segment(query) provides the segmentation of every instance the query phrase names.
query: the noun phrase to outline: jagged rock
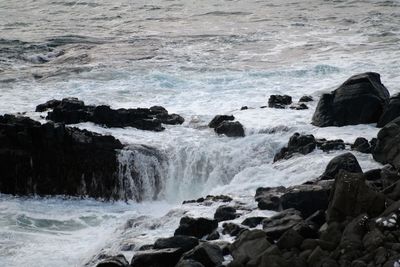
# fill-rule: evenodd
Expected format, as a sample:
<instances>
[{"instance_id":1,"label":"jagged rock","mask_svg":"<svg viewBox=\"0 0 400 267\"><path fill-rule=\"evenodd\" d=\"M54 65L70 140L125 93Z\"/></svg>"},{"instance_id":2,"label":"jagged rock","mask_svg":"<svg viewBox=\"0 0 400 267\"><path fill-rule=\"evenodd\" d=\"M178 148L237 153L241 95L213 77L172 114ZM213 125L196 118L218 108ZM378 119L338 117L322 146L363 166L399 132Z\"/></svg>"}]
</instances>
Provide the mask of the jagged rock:
<instances>
[{"instance_id":1,"label":"jagged rock","mask_svg":"<svg viewBox=\"0 0 400 267\"><path fill-rule=\"evenodd\" d=\"M240 110L245 110L250 109L246 106L242 106Z\"/></svg>"},{"instance_id":2,"label":"jagged rock","mask_svg":"<svg viewBox=\"0 0 400 267\"><path fill-rule=\"evenodd\" d=\"M261 187L256 189L255 201L258 202L258 208L262 210L271 210L278 211L280 208L280 197L286 190L286 188L282 186L278 187L276 187L270 188L272 187L263 188Z\"/></svg>"},{"instance_id":3,"label":"jagged rock","mask_svg":"<svg viewBox=\"0 0 400 267\"><path fill-rule=\"evenodd\" d=\"M200 203L213 201L211 202L228 202L232 201L232 198L228 196L224 195L216 195L218 196L211 195L207 195L204 199L204 197L199 198L196 200L189 200L183 201L182 205L183 204L194 203Z\"/></svg>"},{"instance_id":4,"label":"jagged rock","mask_svg":"<svg viewBox=\"0 0 400 267\"><path fill-rule=\"evenodd\" d=\"M303 221L300 212L293 209L288 209L281 212L269 218L264 219L262 223L264 231L270 239L276 240L280 238L283 233L292 228L299 223Z\"/></svg>"},{"instance_id":5,"label":"jagged rock","mask_svg":"<svg viewBox=\"0 0 400 267\"><path fill-rule=\"evenodd\" d=\"M214 219L218 221L219 222L228 220L232 220L238 217L239 216L236 212L236 209L233 207L223 205L218 207L214 215Z\"/></svg>"},{"instance_id":6,"label":"jagged rock","mask_svg":"<svg viewBox=\"0 0 400 267\"><path fill-rule=\"evenodd\" d=\"M97 263L97 267L128 267L129 265L129 263L123 255L119 255L115 256L109 257L104 260L98 264Z\"/></svg>"},{"instance_id":7,"label":"jagged rock","mask_svg":"<svg viewBox=\"0 0 400 267\"><path fill-rule=\"evenodd\" d=\"M210 128L217 128L222 122L227 121L231 121L235 120L235 117L232 115L216 115L210 122L208 125Z\"/></svg>"},{"instance_id":8,"label":"jagged rock","mask_svg":"<svg viewBox=\"0 0 400 267\"><path fill-rule=\"evenodd\" d=\"M358 151L362 153L371 153L371 146L367 139L366 139L362 137L358 137L355 141L353 145L351 145L351 149L357 151Z\"/></svg>"},{"instance_id":9,"label":"jagged rock","mask_svg":"<svg viewBox=\"0 0 400 267\"><path fill-rule=\"evenodd\" d=\"M24 195L59 195L88 196L98 198L118 198L114 194L115 190L119 185L117 174L118 167L117 150L122 148L122 144L112 136L103 136L89 131L66 127L62 124L47 123L42 124L26 117L16 117L12 115L0 116L0 148L0 192L9 194Z\"/></svg>"},{"instance_id":10,"label":"jagged rock","mask_svg":"<svg viewBox=\"0 0 400 267\"><path fill-rule=\"evenodd\" d=\"M306 104L302 103L298 104L297 104L290 106L290 109L299 110L303 110L308 109L308 106Z\"/></svg>"},{"instance_id":11,"label":"jagged rock","mask_svg":"<svg viewBox=\"0 0 400 267\"><path fill-rule=\"evenodd\" d=\"M203 267L205 266L197 261L189 259L186 260L180 260L178 263L175 267Z\"/></svg>"},{"instance_id":12,"label":"jagged rock","mask_svg":"<svg viewBox=\"0 0 400 267\"><path fill-rule=\"evenodd\" d=\"M352 153L348 152L335 157L329 162L324 172L319 179L324 180L334 179L337 174L341 170L345 170L349 172L360 173L362 173L362 170L356 158Z\"/></svg>"},{"instance_id":13,"label":"jagged rock","mask_svg":"<svg viewBox=\"0 0 400 267\"><path fill-rule=\"evenodd\" d=\"M357 124L372 123L378 122L389 99L389 92L381 82L379 73L368 72L352 76L341 85L341 86L331 93L322 95L312 119L312 124L320 127L353 125Z\"/></svg>"},{"instance_id":14,"label":"jagged rock","mask_svg":"<svg viewBox=\"0 0 400 267\"><path fill-rule=\"evenodd\" d=\"M192 249L199 244L199 243L198 239L190 236L179 235L175 235L175 236L167 238L163 238L157 239L153 246L154 249L176 248L180 249L184 252L188 251Z\"/></svg>"},{"instance_id":15,"label":"jagged rock","mask_svg":"<svg viewBox=\"0 0 400 267\"><path fill-rule=\"evenodd\" d=\"M165 128L161 127L161 123L168 124L182 124L184 121L183 117L176 114L168 114L168 112L165 108L158 106L151 107L150 109L145 108L129 109L119 109L115 110L106 105L94 106L88 106L84 104L84 102L75 98L65 98L60 101L58 100L52 100L37 106L35 111L44 111L48 109L52 109L48 114L47 119L51 120L55 122L60 122L68 124L74 124L82 122L92 122L109 127L133 127L144 130L161 131Z\"/></svg>"},{"instance_id":16,"label":"jagged rock","mask_svg":"<svg viewBox=\"0 0 400 267\"><path fill-rule=\"evenodd\" d=\"M214 129L216 133L220 135L223 134L224 134L229 137L244 137L245 135L243 126L240 122L236 122L224 121L221 123Z\"/></svg>"},{"instance_id":17,"label":"jagged rock","mask_svg":"<svg viewBox=\"0 0 400 267\"><path fill-rule=\"evenodd\" d=\"M379 215L385 208L385 197L383 194L375 192L368 188L366 184L362 173L352 173L344 170L340 170L336 177L330 200L329 207L327 211L327 222L336 221L345 221L348 217L353 218L363 213L366 213L372 217Z\"/></svg>"},{"instance_id":18,"label":"jagged rock","mask_svg":"<svg viewBox=\"0 0 400 267\"><path fill-rule=\"evenodd\" d=\"M378 124L377 122L377 127L383 127L387 124L395 119L400 116L400 94L396 94L390 98L388 105L385 106L383 113L379 119Z\"/></svg>"},{"instance_id":19,"label":"jagged rock","mask_svg":"<svg viewBox=\"0 0 400 267\"><path fill-rule=\"evenodd\" d=\"M341 150L345 149L345 144L343 140L339 139L335 140L317 139L317 147L323 151L326 152L328 152L332 150Z\"/></svg>"},{"instance_id":20,"label":"jagged rock","mask_svg":"<svg viewBox=\"0 0 400 267\"><path fill-rule=\"evenodd\" d=\"M166 249L154 250L149 250L137 252L133 257L131 263L130 267L175 267L179 260L182 255L181 249L177 248L170 248Z\"/></svg>"},{"instance_id":21,"label":"jagged rock","mask_svg":"<svg viewBox=\"0 0 400 267\"><path fill-rule=\"evenodd\" d=\"M285 108L286 105L290 105L292 102L292 97L287 95L271 95L268 101L268 107L273 108Z\"/></svg>"},{"instance_id":22,"label":"jagged rock","mask_svg":"<svg viewBox=\"0 0 400 267\"><path fill-rule=\"evenodd\" d=\"M290 229L287 231L277 240L276 244L280 249L284 249L299 248L302 243L304 239L298 232L292 229Z\"/></svg>"},{"instance_id":23,"label":"jagged rock","mask_svg":"<svg viewBox=\"0 0 400 267\"><path fill-rule=\"evenodd\" d=\"M242 232L240 231L246 229L234 223L224 223L223 226L223 234L229 234L231 236L237 236Z\"/></svg>"},{"instance_id":24,"label":"jagged rock","mask_svg":"<svg viewBox=\"0 0 400 267\"><path fill-rule=\"evenodd\" d=\"M205 242L200 244L194 248L190 251L186 252L182 257L183 260L191 259L196 261L204 265L204 267L213 267L220 266L224 260L221 248L219 246Z\"/></svg>"},{"instance_id":25,"label":"jagged rock","mask_svg":"<svg viewBox=\"0 0 400 267\"><path fill-rule=\"evenodd\" d=\"M400 155L398 152L400 149L400 118L398 118L387 124L378 132L376 146L372 153L375 160L383 164L387 164L388 163L392 165L398 170L400 167Z\"/></svg>"},{"instance_id":26,"label":"jagged rock","mask_svg":"<svg viewBox=\"0 0 400 267\"><path fill-rule=\"evenodd\" d=\"M282 148L274 157L274 162L283 159L289 159L295 153L299 153L305 155L312 152L316 147L316 141L313 135L301 135L298 133L294 133L290 138L287 147Z\"/></svg>"},{"instance_id":27,"label":"jagged rock","mask_svg":"<svg viewBox=\"0 0 400 267\"><path fill-rule=\"evenodd\" d=\"M261 230L244 230L239 236L231 245L231 250L232 256L237 263L245 264L251 259L257 258L261 254L272 245L267 241L267 237L266 233Z\"/></svg>"},{"instance_id":28,"label":"jagged rock","mask_svg":"<svg viewBox=\"0 0 400 267\"><path fill-rule=\"evenodd\" d=\"M220 238L220 235L218 231L216 230L215 229L212 233L207 236L206 240L210 241L212 240L216 240Z\"/></svg>"},{"instance_id":29,"label":"jagged rock","mask_svg":"<svg viewBox=\"0 0 400 267\"><path fill-rule=\"evenodd\" d=\"M241 224L247 226L251 228L253 228L259 225L266 217L248 217L250 218L246 218Z\"/></svg>"},{"instance_id":30,"label":"jagged rock","mask_svg":"<svg viewBox=\"0 0 400 267\"><path fill-rule=\"evenodd\" d=\"M300 102L310 102L314 100L312 96L310 96L304 95L306 96L302 96L299 101Z\"/></svg>"},{"instance_id":31,"label":"jagged rock","mask_svg":"<svg viewBox=\"0 0 400 267\"><path fill-rule=\"evenodd\" d=\"M180 235L184 235L193 236L199 238L201 238L211 233L218 227L218 223L216 220L212 220L204 218L198 218L184 217L182 218L181 218L179 227L175 230L174 236Z\"/></svg>"}]
</instances>

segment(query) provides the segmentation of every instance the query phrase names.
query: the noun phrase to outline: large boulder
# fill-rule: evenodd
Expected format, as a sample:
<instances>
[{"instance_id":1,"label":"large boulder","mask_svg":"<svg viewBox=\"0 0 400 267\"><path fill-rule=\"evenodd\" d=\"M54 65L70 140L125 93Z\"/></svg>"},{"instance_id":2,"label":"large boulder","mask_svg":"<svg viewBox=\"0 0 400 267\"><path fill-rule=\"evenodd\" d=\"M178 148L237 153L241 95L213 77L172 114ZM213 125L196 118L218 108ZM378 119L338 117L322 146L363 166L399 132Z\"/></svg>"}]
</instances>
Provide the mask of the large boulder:
<instances>
[{"instance_id":1,"label":"large boulder","mask_svg":"<svg viewBox=\"0 0 400 267\"><path fill-rule=\"evenodd\" d=\"M400 117L389 123L378 132L376 145L372 153L375 160L383 164L387 164L388 163L392 165L398 170L400 167Z\"/></svg>"},{"instance_id":2,"label":"large boulder","mask_svg":"<svg viewBox=\"0 0 400 267\"><path fill-rule=\"evenodd\" d=\"M218 207L214 215L214 219L218 221L219 222L228 220L232 220L238 217L239 216L236 212L236 210L235 208L230 206L223 205Z\"/></svg>"},{"instance_id":3,"label":"large boulder","mask_svg":"<svg viewBox=\"0 0 400 267\"><path fill-rule=\"evenodd\" d=\"M320 127L353 125L357 124L374 123L378 122L386 105L389 101L389 92L381 82L379 73L369 72L352 76L338 88L329 94L322 95L312 119L312 124Z\"/></svg>"},{"instance_id":4,"label":"large boulder","mask_svg":"<svg viewBox=\"0 0 400 267\"><path fill-rule=\"evenodd\" d=\"M233 258L238 262L245 264L250 260L257 257L261 254L268 248L272 245L267 241L267 236L265 232L261 230L244 230L239 236L236 241L232 243L230 248Z\"/></svg>"},{"instance_id":5,"label":"large boulder","mask_svg":"<svg viewBox=\"0 0 400 267\"><path fill-rule=\"evenodd\" d=\"M0 192L19 195L29 195L33 194L44 195L58 195L87 196L99 198L115 198L115 189L119 187L117 150L122 149L122 144L112 136L105 136L84 130L66 127L62 124L47 123L42 124L26 117L18 117L11 115L0 116Z\"/></svg>"},{"instance_id":6,"label":"large boulder","mask_svg":"<svg viewBox=\"0 0 400 267\"><path fill-rule=\"evenodd\" d=\"M383 127L390 122L400 116L400 94L396 94L390 98L389 103L385 108L383 113L380 118L378 122L377 127Z\"/></svg>"},{"instance_id":7,"label":"large boulder","mask_svg":"<svg viewBox=\"0 0 400 267\"><path fill-rule=\"evenodd\" d=\"M199 217L201 218L183 217L180 221L179 227L176 229L174 234L175 236L180 235L195 236L193 237L201 238L207 235L212 233L218 226L218 224L217 220L213 220L205 218Z\"/></svg>"},{"instance_id":8,"label":"large boulder","mask_svg":"<svg viewBox=\"0 0 400 267\"><path fill-rule=\"evenodd\" d=\"M156 240L153 246L154 249L178 248L179 248L184 252L188 251L192 249L199 244L199 242L197 238L189 236L179 235L177 235L172 237L166 238L161 238Z\"/></svg>"},{"instance_id":9,"label":"large boulder","mask_svg":"<svg viewBox=\"0 0 400 267\"><path fill-rule=\"evenodd\" d=\"M362 170L356 158L352 153L348 152L343 154L342 154L333 158L328 164L324 172L321 176L320 179L324 180L335 179L335 177L339 172L341 170L345 170L349 172L358 173L362 173Z\"/></svg>"},{"instance_id":10,"label":"large boulder","mask_svg":"<svg viewBox=\"0 0 400 267\"><path fill-rule=\"evenodd\" d=\"M205 267L216 267L221 265L224 260L223 255L221 248L217 245L205 242L200 244L194 248L190 251L186 252L182 257L182 260L192 260L196 261L200 263Z\"/></svg>"},{"instance_id":11,"label":"large boulder","mask_svg":"<svg viewBox=\"0 0 400 267\"><path fill-rule=\"evenodd\" d=\"M290 105L292 102L292 97L287 95L271 95L269 98L268 103L268 107L273 108L278 108L282 109L286 107L284 106Z\"/></svg>"},{"instance_id":12,"label":"large boulder","mask_svg":"<svg viewBox=\"0 0 400 267\"><path fill-rule=\"evenodd\" d=\"M121 255L111 256L113 257L108 257L100 262L96 267L128 267L129 265L129 263L124 256L125 255L119 254Z\"/></svg>"},{"instance_id":13,"label":"large boulder","mask_svg":"<svg viewBox=\"0 0 400 267\"><path fill-rule=\"evenodd\" d=\"M221 123L214 129L216 133L220 135L223 134L224 134L229 137L244 137L245 135L244 129L242 124L239 122L235 121L235 122L228 121L224 121Z\"/></svg>"},{"instance_id":14,"label":"large boulder","mask_svg":"<svg viewBox=\"0 0 400 267\"><path fill-rule=\"evenodd\" d=\"M235 120L235 117L232 115L216 115L210 122L208 125L210 128L217 128L222 122L227 121L231 121Z\"/></svg>"},{"instance_id":15,"label":"large boulder","mask_svg":"<svg viewBox=\"0 0 400 267\"><path fill-rule=\"evenodd\" d=\"M183 253L180 248L166 248L168 249L152 250L138 251L133 257L131 261L131 267L175 267Z\"/></svg>"},{"instance_id":16,"label":"large boulder","mask_svg":"<svg viewBox=\"0 0 400 267\"><path fill-rule=\"evenodd\" d=\"M288 159L294 155L292 154L299 153L305 155L312 152L316 147L316 140L314 136L312 135L301 135L298 133L294 133L290 138L287 147L282 148L274 157L274 162L283 159Z\"/></svg>"}]
</instances>

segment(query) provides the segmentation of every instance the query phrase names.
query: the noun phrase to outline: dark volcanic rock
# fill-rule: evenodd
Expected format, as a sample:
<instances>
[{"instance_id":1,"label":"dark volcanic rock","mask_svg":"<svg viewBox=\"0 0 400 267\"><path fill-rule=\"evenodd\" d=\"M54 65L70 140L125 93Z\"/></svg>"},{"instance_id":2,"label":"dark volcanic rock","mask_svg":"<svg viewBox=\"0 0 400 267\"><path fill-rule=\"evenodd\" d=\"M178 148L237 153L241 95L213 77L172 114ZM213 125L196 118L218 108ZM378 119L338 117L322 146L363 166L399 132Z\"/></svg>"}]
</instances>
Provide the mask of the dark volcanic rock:
<instances>
[{"instance_id":1,"label":"dark volcanic rock","mask_svg":"<svg viewBox=\"0 0 400 267\"><path fill-rule=\"evenodd\" d=\"M306 95L302 96L299 100L299 102L310 102L314 100L312 96L309 96Z\"/></svg>"},{"instance_id":2,"label":"dark volcanic rock","mask_svg":"<svg viewBox=\"0 0 400 267\"><path fill-rule=\"evenodd\" d=\"M240 263L245 264L250 260L256 258L272 245L267 241L267 236L265 232L261 230L254 230L250 231L245 229L240 235L236 240L236 241L232 243L231 248L231 252L234 260Z\"/></svg>"},{"instance_id":3,"label":"dark volcanic rock","mask_svg":"<svg viewBox=\"0 0 400 267\"><path fill-rule=\"evenodd\" d=\"M201 238L211 233L218 227L218 223L216 220L212 220L204 218L198 218L184 217L182 218L181 218L179 227L176 229L174 234L175 236L180 235L195 236L193 237Z\"/></svg>"},{"instance_id":4,"label":"dark volcanic rock","mask_svg":"<svg viewBox=\"0 0 400 267\"><path fill-rule=\"evenodd\" d=\"M351 77L346 81L337 89L331 93L322 95L320 99L312 120L313 124L320 127L352 125L367 123L374 123L378 121L382 114L385 107L389 100L389 92L381 82L379 73L368 72L361 74L355 75Z\"/></svg>"},{"instance_id":5,"label":"dark volcanic rock","mask_svg":"<svg viewBox=\"0 0 400 267\"><path fill-rule=\"evenodd\" d=\"M270 239L276 240L280 238L283 233L292 228L304 220L302 218L300 212L293 209L287 209L269 218L267 218L262 222L264 231Z\"/></svg>"},{"instance_id":6,"label":"dark volcanic rock","mask_svg":"<svg viewBox=\"0 0 400 267\"><path fill-rule=\"evenodd\" d=\"M398 118L389 123L378 132L377 140L376 145L372 153L375 160L383 164L387 164L388 163L392 165L397 169L400 169L400 154L397 152L400 151L400 118Z\"/></svg>"},{"instance_id":7,"label":"dark volcanic rock","mask_svg":"<svg viewBox=\"0 0 400 267\"><path fill-rule=\"evenodd\" d=\"M238 217L238 214L236 213L236 209L232 207L223 205L218 207L214 215L214 219L218 221L219 222L228 220L232 220Z\"/></svg>"},{"instance_id":8,"label":"dark volcanic rock","mask_svg":"<svg viewBox=\"0 0 400 267\"><path fill-rule=\"evenodd\" d=\"M0 116L0 192L9 194L26 195L36 194L41 195L58 195L63 194L77 196L86 195L92 197L112 198L118 184L117 169L118 171L117 150L122 148L121 143L112 136L104 136L84 130L66 127L62 124L47 123L43 125L26 117L17 117L10 115Z\"/></svg>"},{"instance_id":9,"label":"dark volcanic rock","mask_svg":"<svg viewBox=\"0 0 400 267\"><path fill-rule=\"evenodd\" d=\"M224 260L222 251L220 247L214 244L206 243L206 242L200 244L190 251L186 253L182 256L182 259L185 260L189 259L194 260L204 265L204 267L213 267L220 266Z\"/></svg>"},{"instance_id":10,"label":"dark volcanic rock","mask_svg":"<svg viewBox=\"0 0 400 267\"><path fill-rule=\"evenodd\" d=\"M133 256L130 267L175 267L179 260L182 255L182 251L178 248L168 248L170 249L152 250L147 250L138 252Z\"/></svg>"},{"instance_id":11,"label":"dark volcanic rock","mask_svg":"<svg viewBox=\"0 0 400 267\"><path fill-rule=\"evenodd\" d=\"M241 224L247 226L251 228L253 228L259 225L265 218L266 217L249 217L245 219Z\"/></svg>"},{"instance_id":12,"label":"dark volcanic rock","mask_svg":"<svg viewBox=\"0 0 400 267\"><path fill-rule=\"evenodd\" d=\"M197 261L190 259L186 259L188 260L180 260L176 266L174 267L203 267L205 266Z\"/></svg>"},{"instance_id":13,"label":"dark volcanic rock","mask_svg":"<svg viewBox=\"0 0 400 267\"><path fill-rule=\"evenodd\" d=\"M149 109L145 108L129 109L112 109L108 106L104 105L96 106L88 106L76 98L65 98L60 101L58 100L51 100L44 104L38 105L36 109L38 111L43 111L49 109L54 109L48 113L47 119L51 120L55 122L60 122L68 124L74 124L82 122L92 122L109 127L133 127L144 130L159 131L163 130L161 123L168 124L181 124L185 121L182 117L176 114L168 114L168 112L165 108L158 106L154 106Z\"/></svg>"},{"instance_id":14,"label":"dark volcanic rock","mask_svg":"<svg viewBox=\"0 0 400 267\"><path fill-rule=\"evenodd\" d=\"M348 152L335 157L329 162L324 172L321 176L320 179L325 180L334 179L337 173L341 170L345 170L349 172L358 173L362 173L362 170L356 158L352 153Z\"/></svg>"},{"instance_id":15,"label":"dark volcanic rock","mask_svg":"<svg viewBox=\"0 0 400 267\"><path fill-rule=\"evenodd\" d=\"M245 135L243 125L239 122L224 121L221 123L214 129L217 134L224 134L229 137L244 137Z\"/></svg>"},{"instance_id":16,"label":"dark volcanic rock","mask_svg":"<svg viewBox=\"0 0 400 267\"><path fill-rule=\"evenodd\" d=\"M323 151L326 152L328 152L332 150L341 150L345 149L345 144L343 140L339 139L335 140L317 139L317 147Z\"/></svg>"},{"instance_id":17,"label":"dark volcanic rock","mask_svg":"<svg viewBox=\"0 0 400 267\"><path fill-rule=\"evenodd\" d=\"M289 159L295 153L299 153L304 155L312 152L316 147L316 141L313 135L301 135L298 133L294 133L290 138L287 147L282 148L275 156L274 158L274 162L279 160L282 159Z\"/></svg>"},{"instance_id":18,"label":"dark volcanic rock","mask_svg":"<svg viewBox=\"0 0 400 267\"><path fill-rule=\"evenodd\" d=\"M292 97L287 95L271 95L268 101L268 107L273 108L285 108L286 105L290 105L292 102Z\"/></svg>"},{"instance_id":19,"label":"dark volcanic rock","mask_svg":"<svg viewBox=\"0 0 400 267\"><path fill-rule=\"evenodd\" d=\"M389 103L385 108L384 111L377 124L377 127L383 127L390 122L400 116L400 94L396 94L390 98Z\"/></svg>"},{"instance_id":20,"label":"dark volcanic rock","mask_svg":"<svg viewBox=\"0 0 400 267\"><path fill-rule=\"evenodd\" d=\"M240 234L242 230L246 229L234 223L224 223L223 225L223 229L222 233L225 234L229 234L231 236L236 236Z\"/></svg>"},{"instance_id":21,"label":"dark volcanic rock","mask_svg":"<svg viewBox=\"0 0 400 267\"><path fill-rule=\"evenodd\" d=\"M306 104L302 103L298 104L297 104L290 106L290 109L299 110L303 110L308 109L308 106Z\"/></svg>"},{"instance_id":22,"label":"dark volcanic rock","mask_svg":"<svg viewBox=\"0 0 400 267\"><path fill-rule=\"evenodd\" d=\"M358 137L355 141L353 145L351 147L352 150L358 151L362 153L371 153L371 146L367 139L366 139L362 137Z\"/></svg>"},{"instance_id":23,"label":"dark volcanic rock","mask_svg":"<svg viewBox=\"0 0 400 267\"><path fill-rule=\"evenodd\" d=\"M235 117L232 115L216 115L211 121L208 125L211 128L217 128L222 122L227 121L231 121L235 120Z\"/></svg>"},{"instance_id":24,"label":"dark volcanic rock","mask_svg":"<svg viewBox=\"0 0 400 267\"><path fill-rule=\"evenodd\" d=\"M258 202L258 208L262 210L272 210L277 211L279 210L281 205L280 201L280 197L285 191L286 193L286 188L282 186L278 187L272 187L274 188L269 187L263 188L261 187L256 189L255 201Z\"/></svg>"},{"instance_id":25,"label":"dark volcanic rock","mask_svg":"<svg viewBox=\"0 0 400 267\"><path fill-rule=\"evenodd\" d=\"M367 187L362 173L356 173L348 172L344 170L340 170L336 176L335 183L333 188L327 213L327 221L342 221L350 217L354 218L360 214L365 213L372 217L379 215L384 209L386 200L384 195L373 191Z\"/></svg>"},{"instance_id":26,"label":"dark volcanic rock","mask_svg":"<svg viewBox=\"0 0 400 267\"><path fill-rule=\"evenodd\" d=\"M97 267L128 267L129 265L129 263L123 255L116 255L118 256L114 256L107 258L98 264L97 263Z\"/></svg>"},{"instance_id":27,"label":"dark volcanic rock","mask_svg":"<svg viewBox=\"0 0 400 267\"><path fill-rule=\"evenodd\" d=\"M179 235L175 235L175 236L167 238L163 238L157 239L153 246L154 249L176 248L180 249L184 252L188 251L192 249L199 244L199 243L198 239L190 236Z\"/></svg>"}]
</instances>

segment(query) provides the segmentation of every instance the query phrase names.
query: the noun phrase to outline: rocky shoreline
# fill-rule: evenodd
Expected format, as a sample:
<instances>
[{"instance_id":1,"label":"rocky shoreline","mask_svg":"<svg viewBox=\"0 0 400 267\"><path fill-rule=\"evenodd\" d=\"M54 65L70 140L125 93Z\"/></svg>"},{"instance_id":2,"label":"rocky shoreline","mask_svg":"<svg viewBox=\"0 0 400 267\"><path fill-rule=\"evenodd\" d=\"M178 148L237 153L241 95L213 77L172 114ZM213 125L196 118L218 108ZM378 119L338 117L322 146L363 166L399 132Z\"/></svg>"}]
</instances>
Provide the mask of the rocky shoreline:
<instances>
[{"instance_id":1,"label":"rocky shoreline","mask_svg":"<svg viewBox=\"0 0 400 267\"><path fill-rule=\"evenodd\" d=\"M295 133L288 142L274 157L274 162L288 159L296 155L305 155L317 149L327 152L334 150L345 150L343 154L333 158L319 178L300 185L289 187L262 187L257 189L254 199L258 204L258 209L276 211L272 217L246 217L240 224L232 222L241 219L243 207L227 196L212 196L183 202L203 204L212 203L219 205L214 215L209 218L182 217L173 237L159 239L139 249L129 263L123 255L103 257L97 266L166 267L201 267L228 266L232 267L291 266L333 267L338 266L400 266L400 174L400 111L398 107L398 95L391 97L377 73L364 73L351 77L334 91L321 97L311 123L319 127L352 125L367 123L377 123L377 127L382 127L376 138L368 140L360 136L352 145L339 140L318 139L307 133ZM0 116L0 173L0 192L18 195L53 195L60 194L108 199L119 199L118 188L122 186L118 171L118 151L125 149L123 143L111 136L105 136L65 125L88 121L107 127L133 127L144 130L164 131L162 124L180 125L185 121L180 115L168 113L166 109L156 106L146 109L113 109L108 106L87 106L80 99L70 99L52 100L37 107L36 112L49 111L46 118L49 122L42 124L29 118L10 115ZM231 115L218 115L208 125L218 134L223 134L229 137L245 137L244 126ZM308 96L302 97L297 105L290 106L293 99L289 96L272 95L268 103L269 108L290 108L298 110L309 108L303 103L314 100ZM385 165L381 169L362 170L355 156L346 150L352 150L371 154L376 161ZM232 243L220 239L221 234L232 236Z\"/></svg>"}]
</instances>

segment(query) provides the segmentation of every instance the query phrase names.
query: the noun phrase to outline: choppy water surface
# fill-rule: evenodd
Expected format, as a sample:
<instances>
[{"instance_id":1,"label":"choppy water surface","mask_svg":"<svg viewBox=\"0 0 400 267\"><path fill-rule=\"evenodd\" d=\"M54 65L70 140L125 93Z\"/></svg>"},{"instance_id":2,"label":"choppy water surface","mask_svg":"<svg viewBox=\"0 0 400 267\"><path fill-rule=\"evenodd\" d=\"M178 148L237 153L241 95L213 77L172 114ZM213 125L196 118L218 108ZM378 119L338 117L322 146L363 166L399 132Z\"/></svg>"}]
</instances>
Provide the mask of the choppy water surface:
<instances>
[{"instance_id":1,"label":"choppy water surface","mask_svg":"<svg viewBox=\"0 0 400 267\"><path fill-rule=\"evenodd\" d=\"M211 193L231 194L235 199L254 205L252 198L257 186L293 185L317 177L331 158L341 152L327 154L317 151L306 156L272 164L273 155L295 131L313 134L318 137L339 138L352 143L358 135L370 138L376 135L377 129L372 125L318 128L309 125L316 103L310 103L310 109L304 111L259 109L267 103L269 95L278 93L291 95L296 102L304 93L317 98L323 92L332 90L353 74L365 71L381 72L383 82L392 94L400 91L400 2L371 0L303 1L276 0L198 1L168 0L149 1L79 1L23 0L25 1L0 1L0 114L22 112L35 118L34 107L52 98L75 96L90 104L109 104L115 107L147 107L158 104L185 117L186 121L182 126L169 127L161 134L130 129L105 129L89 123L78 125L94 131L112 134L128 145L150 145L158 148L164 160L161 164L154 158L135 155L143 160L135 168L144 169L144 181L149 167L163 177L163 190L158 197L164 202L126 203L104 203L99 201L56 198L16 198L0 195L0 262L10 266L82 266L100 253L119 253L126 244L148 244L157 237L171 235L183 213L212 216L214 207L182 206L173 203ZM206 125L215 114L232 114L245 125L247 137L240 139L217 137ZM378 166L369 155L356 154L364 170ZM129 219L136 220L136 227L127 229L125 225ZM121 154L122 162L129 161L129 154ZM153 196L152 188L148 185L146 195ZM255 109L239 111L245 105Z\"/></svg>"}]
</instances>

